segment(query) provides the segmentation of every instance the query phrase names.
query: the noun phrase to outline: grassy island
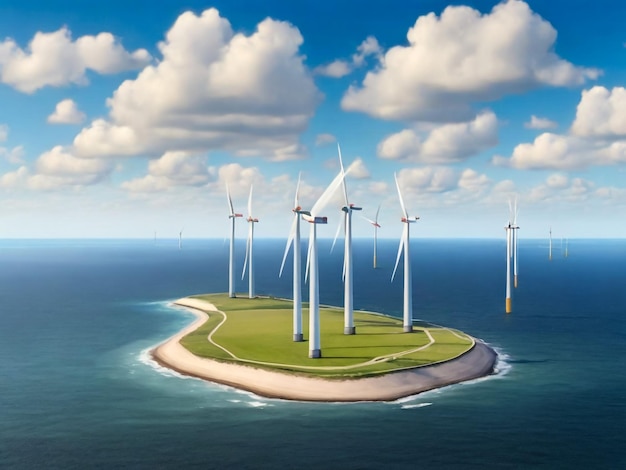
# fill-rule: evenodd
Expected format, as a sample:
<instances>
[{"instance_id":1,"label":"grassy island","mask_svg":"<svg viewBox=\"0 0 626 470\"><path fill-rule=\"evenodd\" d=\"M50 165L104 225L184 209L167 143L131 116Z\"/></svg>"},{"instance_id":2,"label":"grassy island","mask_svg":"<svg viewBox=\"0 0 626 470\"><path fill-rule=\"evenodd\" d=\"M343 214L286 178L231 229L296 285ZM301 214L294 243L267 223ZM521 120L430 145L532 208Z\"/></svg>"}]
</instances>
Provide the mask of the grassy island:
<instances>
[{"instance_id":1,"label":"grassy island","mask_svg":"<svg viewBox=\"0 0 626 470\"><path fill-rule=\"evenodd\" d=\"M243 298L229 298L227 294L209 294L190 297L208 302L216 307L218 311L207 311L209 319L198 328L181 338L180 344L194 355L223 362L250 366L298 375L321 377L329 379L361 378L437 364L457 358L471 350L475 345L475 341L471 336L456 330L424 322L415 322L413 333L402 333L402 320L372 312L354 311L354 319L357 335L343 335L343 309L334 307L320 307L320 319L323 357L319 359L308 359L308 342L292 342L292 302L284 299L261 297L253 299ZM308 305L303 303L304 338L308 338Z\"/></svg>"}]
</instances>

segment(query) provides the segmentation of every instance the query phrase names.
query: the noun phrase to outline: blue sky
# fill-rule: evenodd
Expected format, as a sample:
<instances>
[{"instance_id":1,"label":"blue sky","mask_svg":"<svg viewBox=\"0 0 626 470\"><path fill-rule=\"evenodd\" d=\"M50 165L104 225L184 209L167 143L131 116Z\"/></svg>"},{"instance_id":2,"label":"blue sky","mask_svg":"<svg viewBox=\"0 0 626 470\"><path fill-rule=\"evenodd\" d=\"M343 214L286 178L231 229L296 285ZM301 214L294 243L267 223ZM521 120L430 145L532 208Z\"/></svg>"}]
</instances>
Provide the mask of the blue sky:
<instances>
[{"instance_id":1,"label":"blue sky","mask_svg":"<svg viewBox=\"0 0 626 470\"><path fill-rule=\"evenodd\" d=\"M191 2L91 2L90 1L2 2L0 13L0 237L151 237L155 229L160 237L175 237L182 227L188 237L224 237L228 231L225 184L230 186L236 208L245 214L249 187L254 186L253 214L261 220L255 231L259 237L286 237L298 173L302 173L301 204L310 207L338 171L336 142L340 142L345 163L353 168L347 181L350 198L371 218L381 203L381 237L396 238L401 233L400 214L393 174L397 173L410 213L421 216L414 237L503 237L510 198L519 199L521 237L545 237L550 225L556 237L623 237L626 230L621 220L626 207L626 58L625 5L616 1L529 1L448 3L440 1L333 2L243 1ZM339 200L326 207L329 225L319 236L333 237L339 217ZM370 236L371 230L366 221L356 220L354 236Z\"/></svg>"}]
</instances>

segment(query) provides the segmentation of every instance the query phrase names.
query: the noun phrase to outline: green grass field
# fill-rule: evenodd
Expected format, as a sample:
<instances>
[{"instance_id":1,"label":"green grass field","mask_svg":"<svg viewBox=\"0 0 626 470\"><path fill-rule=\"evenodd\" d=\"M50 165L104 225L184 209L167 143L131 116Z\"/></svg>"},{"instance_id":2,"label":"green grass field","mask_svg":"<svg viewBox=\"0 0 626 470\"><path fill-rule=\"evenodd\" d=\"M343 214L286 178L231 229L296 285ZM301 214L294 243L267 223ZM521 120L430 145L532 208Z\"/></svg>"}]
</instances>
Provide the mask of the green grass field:
<instances>
[{"instance_id":1,"label":"green grass field","mask_svg":"<svg viewBox=\"0 0 626 470\"><path fill-rule=\"evenodd\" d=\"M353 312L357 335L343 335L343 310L336 308L320 308L320 315L322 359L308 359L308 304L303 304L303 326L305 342L292 342L292 301L270 298L247 299L242 297L231 299L225 294L208 294L193 297L205 300L213 304L223 313L209 312L209 320L198 329L183 338L180 343L197 356L302 374L333 378L362 377L449 360L463 354L473 346L473 340L462 332L421 322L411 334L402 333L402 320L361 311ZM208 338L210 334L214 345Z\"/></svg>"}]
</instances>

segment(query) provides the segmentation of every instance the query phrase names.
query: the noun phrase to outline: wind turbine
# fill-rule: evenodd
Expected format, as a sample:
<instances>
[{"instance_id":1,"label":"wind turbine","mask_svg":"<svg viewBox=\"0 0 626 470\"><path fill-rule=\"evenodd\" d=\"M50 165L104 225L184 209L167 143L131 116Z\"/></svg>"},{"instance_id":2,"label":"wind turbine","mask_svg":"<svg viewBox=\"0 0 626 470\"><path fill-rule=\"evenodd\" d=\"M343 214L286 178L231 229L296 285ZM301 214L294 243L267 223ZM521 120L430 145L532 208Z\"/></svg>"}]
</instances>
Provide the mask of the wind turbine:
<instances>
[{"instance_id":1,"label":"wind turbine","mask_svg":"<svg viewBox=\"0 0 626 470\"><path fill-rule=\"evenodd\" d=\"M235 220L239 217L243 217L243 215L239 213L235 213L234 210L232 200L230 194L228 185L226 185L227 197L230 212L229 213L229 217L231 220L231 232L230 236L229 259L229 297L234 298L235 296L235 283L234 260L234 250L235 228Z\"/></svg>"},{"instance_id":2,"label":"wind turbine","mask_svg":"<svg viewBox=\"0 0 626 470\"><path fill-rule=\"evenodd\" d=\"M565 248L564 257L568 258L568 238L566 238L565 241Z\"/></svg>"},{"instance_id":3,"label":"wind turbine","mask_svg":"<svg viewBox=\"0 0 626 470\"><path fill-rule=\"evenodd\" d=\"M309 358L321 358L320 328L319 307L319 276L317 246L317 224L327 224L327 217L318 215L327 204L341 184L346 173L341 171L335 178L322 194L313 206L309 213L302 212L302 216L304 220L310 223L310 231L308 249L306 272L309 282Z\"/></svg>"},{"instance_id":4,"label":"wind turbine","mask_svg":"<svg viewBox=\"0 0 626 470\"><path fill-rule=\"evenodd\" d=\"M381 226L378 222L379 211L381 206L379 205L377 209L375 219L373 220L363 216L364 219L374 226L374 242L373 263L373 268L377 270L377 231Z\"/></svg>"},{"instance_id":5,"label":"wind turbine","mask_svg":"<svg viewBox=\"0 0 626 470\"><path fill-rule=\"evenodd\" d=\"M397 179L397 175L394 172L394 177L401 207L403 215L400 221L405 224L401 240L399 246L397 257L391 280L393 281L398 265L401 254L404 252L404 291L403 314L403 332L412 332L413 328L412 321L413 321L412 308L412 279L410 259L410 234L409 230L410 224L419 220L419 217L409 217L403 199L399 184Z\"/></svg>"},{"instance_id":6,"label":"wind turbine","mask_svg":"<svg viewBox=\"0 0 626 470\"><path fill-rule=\"evenodd\" d=\"M246 271L246 266L248 269L249 293L249 298L251 299L255 297L255 283L253 261L253 251L254 229L254 224L260 221L256 218L252 218L252 192L253 188L251 184L248 205L248 218L246 219L249 224L248 239L247 237L246 252L242 275L242 281Z\"/></svg>"},{"instance_id":7,"label":"wind turbine","mask_svg":"<svg viewBox=\"0 0 626 470\"><path fill-rule=\"evenodd\" d=\"M552 230L550 225L549 232L549 260L552 260Z\"/></svg>"},{"instance_id":8,"label":"wind turbine","mask_svg":"<svg viewBox=\"0 0 626 470\"><path fill-rule=\"evenodd\" d=\"M293 221L287 242L279 274L279 277L281 277L289 249L293 243L293 342L299 342L303 341L302 323L302 303L301 280L301 272L302 268L301 251L300 225L301 215L304 214L310 215L309 211L303 211L299 203L299 197L300 175L299 176L295 194L294 207L292 211L294 215Z\"/></svg>"},{"instance_id":9,"label":"wind turbine","mask_svg":"<svg viewBox=\"0 0 626 470\"><path fill-rule=\"evenodd\" d=\"M511 222L509 221L507 226L505 226L506 236L506 293L505 310L506 314L511 313L512 304L511 297L511 264L512 242L512 234L513 230Z\"/></svg>"},{"instance_id":10,"label":"wind turbine","mask_svg":"<svg viewBox=\"0 0 626 470\"><path fill-rule=\"evenodd\" d=\"M518 288L518 236L517 231L520 228L517 224L517 217L518 213L517 198L516 197L512 208L509 200L509 205L510 211L512 215L513 221L513 225L511 226L512 234L511 233L512 241L511 251L510 255L513 259L513 268L514 288Z\"/></svg>"},{"instance_id":11,"label":"wind turbine","mask_svg":"<svg viewBox=\"0 0 626 470\"><path fill-rule=\"evenodd\" d=\"M181 229L179 232L179 249L182 249L182 238L183 230L185 229Z\"/></svg>"},{"instance_id":12,"label":"wind turbine","mask_svg":"<svg viewBox=\"0 0 626 470\"><path fill-rule=\"evenodd\" d=\"M345 204L340 210L344 212L343 216L344 238L344 262L343 266L344 294L344 334L348 335L352 335L356 333L353 316L353 274L352 251L352 212L362 210L362 208L354 206L354 204L349 203L346 184L345 177L341 179ZM338 143L338 153L339 157L341 174L345 174L340 147ZM341 222L333 243L333 248L341 227Z\"/></svg>"}]
</instances>

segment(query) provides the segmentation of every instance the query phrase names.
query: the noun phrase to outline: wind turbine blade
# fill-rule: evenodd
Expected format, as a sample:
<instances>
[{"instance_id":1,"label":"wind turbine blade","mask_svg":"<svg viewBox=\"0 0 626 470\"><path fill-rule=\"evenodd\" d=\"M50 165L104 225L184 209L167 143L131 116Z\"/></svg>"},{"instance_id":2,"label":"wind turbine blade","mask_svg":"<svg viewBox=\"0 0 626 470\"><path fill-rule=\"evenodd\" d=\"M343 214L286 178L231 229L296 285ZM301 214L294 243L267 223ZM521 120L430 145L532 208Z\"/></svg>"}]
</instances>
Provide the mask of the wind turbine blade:
<instances>
[{"instance_id":1,"label":"wind turbine blade","mask_svg":"<svg viewBox=\"0 0 626 470\"><path fill-rule=\"evenodd\" d=\"M381 206L381 205L380 203L377 209L375 219L374 218L375 223L378 223L378 219Z\"/></svg>"},{"instance_id":2,"label":"wind turbine blade","mask_svg":"<svg viewBox=\"0 0 626 470\"><path fill-rule=\"evenodd\" d=\"M279 273L279 277L282 277L282 274L288 253L294 239L297 226L297 219L300 215L296 213L292 224L286 246ZM300 256L300 254L294 252L294 256Z\"/></svg>"},{"instance_id":3,"label":"wind turbine blade","mask_svg":"<svg viewBox=\"0 0 626 470\"><path fill-rule=\"evenodd\" d=\"M377 223L373 220L366 217L362 215L360 215L361 217L362 218L372 224L373 224Z\"/></svg>"},{"instance_id":4,"label":"wind turbine blade","mask_svg":"<svg viewBox=\"0 0 626 470\"><path fill-rule=\"evenodd\" d=\"M346 175L350 172L350 168L345 172L339 172L338 174L329 185L316 202L310 211L312 216L317 216L320 212L328 203L332 198L335 192L341 184Z\"/></svg>"},{"instance_id":5,"label":"wind turbine blade","mask_svg":"<svg viewBox=\"0 0 626 470\"><path fill-rule=\"evenodd\" d=\"M344 234L345 232L345 215L342 222L342 220L339 221L335 235L335 236L332 243L330 252L332 253L335 245L343 224L344 228Z\"/></svg>"},{"instance_id":6,"label":"wind turbine blade","mask_svg":"<svg viewBox=\"0 0 626 470\"><path fill-rule=\"evenodd\" d=\"M246 252L245 257L242 274L242 280L244 279L247 267L249 254L250 244L250 237L248 236L246 243Z\"/></svg>"},{"instance_id":7,"label":"wind turbine blade","mask_svg":"<svg viewBox=\"0 0 626 470\"><path fill-rule=\"evenodd\" d=\"M305 282L308 282L308 278L310 269L310 261L312 249L313 237L313 225L311 225L310 236L309 234L308 244L307 259L306 263L305 276Z\"/></svg>"},{"instance_id":8,"label":"wind turbine blade","mask_svg":"<svg viewBox=\"0 0 626 470\"><path fill-rule=\"evenodd\" d=\"M253 187L251 184L250 189L250 190L248 202L248 216L251 217L252 217L252 197Z\"/></svg>"},{"instance_id":9,"label":"wind turbine blade","mask_svg":"<svg viewBox=\"0 0 626 470\"><path fill-rule=\"evenodd\" d=\"M347 189L345 181L345 178L342 179L342 184L344 197L345 205L348 206L349 204L347 193ZM341 173L345 174L344 166L343 164L341 152L339 142L337 145L340 164L340 169Z\"/></svg>"},{"instance_id":10,"label":"wind turbine blade","mask_svg":"<svg viewBox=\"0 0 626 470\"><path fill-rule=\"evenodd\" d=\"M408 229L408 223L406 223L404 228L403 231L398 250L396 261L392 275L391 280L393 281L395 277L395 273L396 273L400 258L402 252L404 247L405 238L405 234Z\"/></svg>"},{"instance_id":11,"label":"wind turbine blade","mask_svg":"<svg viewBox=\"0 0 626 470\"><path fill-rule=\"evenodd\" d=\"M394 172L394 177L399 197L401 207L405 218L408 219L408 214L406 210L402 195L397 178L396 172L395 174Z\"/></svg>"},{"instance_id":12,"label":"wind turbine blade","mask_svg":"<svg viewBox=\"0 0 626 470\"><path fill-rule=\"evenodd\" d=\"M227 197L229 205L230 211L230 215L233 215L234 213L234 209L231 196L230 193L228 184L226 184Z\"/></svg>"},{"instance_id":13,"label":"wind turbine blade","mask_svg":"<svg viewBox=\"0 0 626 470\"><path fill-rule=\"evenodd\" d=\"M294 208L300 207L299 206L299 190L301 179L301 172L299 172L298 177L297 185L296 188L294 204Z\"/></svg>"}]
</instances>

